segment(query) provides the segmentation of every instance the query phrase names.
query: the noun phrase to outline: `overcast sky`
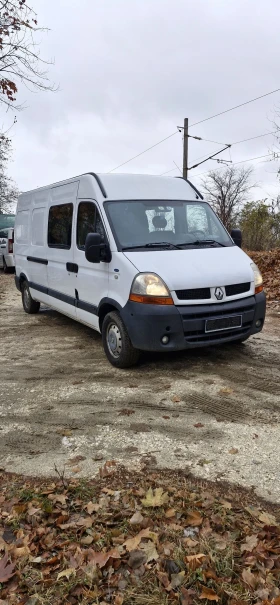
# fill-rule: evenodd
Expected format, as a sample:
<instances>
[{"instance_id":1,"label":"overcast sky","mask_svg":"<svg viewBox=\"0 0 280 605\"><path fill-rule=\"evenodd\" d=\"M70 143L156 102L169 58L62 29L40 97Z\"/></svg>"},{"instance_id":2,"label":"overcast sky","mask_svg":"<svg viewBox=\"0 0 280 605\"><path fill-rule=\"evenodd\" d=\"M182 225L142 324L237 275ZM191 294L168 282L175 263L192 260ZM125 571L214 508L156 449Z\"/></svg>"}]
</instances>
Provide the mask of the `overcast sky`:
<instances>
[{"instance_id":1,"label":"overcast sky","mask_svg":"<svg viewBox=\"0 0 280 605\"><path fill-rule=\"evenodd\" d=\"M39 25L50 28L48 33L39 35L41 56L55 62L49 69L49 79L60 87L58 92L34 94L21 87L20 101L25 101L27 108L17 115L18 122L11 131L15 158L9 170L21 190L31 189L88 171L107 172L161 139L173 133L186 116L193 123L257 96L280 87L279 53L280 49L279 28L280 6L276 0L129 0L29 0L38 14ZM223 143L230 143L272 131L275 108L280 107L280 92L190 129L191 134ZM182 141L180 133L118 170L124 172L159 174L174 169L170 176L180 174L174 163L182 167ZM254 178L261 186L253 192L255 199L277 195L280 188L277 179L277 162L268 163L264 158L251 163L255 170ZM267 154L273 146L273 136L268 136L232 147L231 156L226 151L220 156L235 162ZM189 165L200 156L220 149L219 145L190 139ZM213 160L190 172L189 176L198 187L201 173L219 166ZM2 124L9 127L15 112L6 114L2 107Z\"/></svg>"}]
</instances>

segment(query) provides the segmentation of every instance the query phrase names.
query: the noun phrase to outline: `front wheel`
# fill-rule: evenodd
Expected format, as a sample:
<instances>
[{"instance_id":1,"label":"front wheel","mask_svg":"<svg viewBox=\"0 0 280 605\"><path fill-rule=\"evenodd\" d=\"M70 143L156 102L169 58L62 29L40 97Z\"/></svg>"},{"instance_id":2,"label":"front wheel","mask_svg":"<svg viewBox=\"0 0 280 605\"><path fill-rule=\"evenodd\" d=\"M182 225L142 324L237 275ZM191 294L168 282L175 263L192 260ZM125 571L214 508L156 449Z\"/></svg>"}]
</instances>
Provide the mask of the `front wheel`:
<instances>
[{"instance_id":1,"label":"front wheel","mask_svg":"<svg viewBox=\"0 0 280 605\"><path fill-rule=\"evenodd\" d=\"M23 307L25 312L29 314L37 314L40 308L40 303L34 300L31 295L29 287L27 281L24 281L22 287L22 301Z\"/></svg>"},{"instance_id":2,"label":"front wheel","mask_svg":"<svg viewBox=\"0 0 280 605\"><path fill-rule=\"evenodd\" d=\"M102 337L104 350L108 359L112 365L118 368L127 368L137 364L140 356L140 352L134 348L131 342L124 323L121 318L118 312L111 312L106 315L102 325Z\"/></svg>"}]
</instances>

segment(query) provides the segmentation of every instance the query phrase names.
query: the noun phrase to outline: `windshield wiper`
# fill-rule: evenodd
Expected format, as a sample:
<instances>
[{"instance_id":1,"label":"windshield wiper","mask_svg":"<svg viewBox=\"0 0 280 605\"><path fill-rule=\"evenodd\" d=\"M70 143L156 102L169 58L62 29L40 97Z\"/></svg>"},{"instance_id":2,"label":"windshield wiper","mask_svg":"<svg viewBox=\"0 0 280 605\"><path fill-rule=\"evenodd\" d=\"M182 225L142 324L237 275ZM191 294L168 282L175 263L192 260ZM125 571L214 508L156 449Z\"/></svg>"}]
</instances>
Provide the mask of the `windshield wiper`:
<instances>
[{"instance_id":1,"label":"windshield wiper","mask_svg":"<svg viewBox=\"0 0 280 605\"><path fill-rule=\"evenodd\" d=\"M140 245L134 246L135 245L124 247L121 249L124 251L134 249L150 248L163 247L164 247L181 250L181 247L172 243L168 242L150 242L152 243L148 243Z\"/></svg>"},{"instance_id":2,"label":"windshield wiper","mask_svg":"<svg viewBox=\"0 0 280 605\"><path fill-rule=\"evenodd\" d=\"M196 240L192 242L187 242L179 244L179 246L186 246L197 245L210 244L218 244L219 246L226 247L226 245L216 240L212 239L208 239L206 240Z\"/></svg>"}]
</instances>

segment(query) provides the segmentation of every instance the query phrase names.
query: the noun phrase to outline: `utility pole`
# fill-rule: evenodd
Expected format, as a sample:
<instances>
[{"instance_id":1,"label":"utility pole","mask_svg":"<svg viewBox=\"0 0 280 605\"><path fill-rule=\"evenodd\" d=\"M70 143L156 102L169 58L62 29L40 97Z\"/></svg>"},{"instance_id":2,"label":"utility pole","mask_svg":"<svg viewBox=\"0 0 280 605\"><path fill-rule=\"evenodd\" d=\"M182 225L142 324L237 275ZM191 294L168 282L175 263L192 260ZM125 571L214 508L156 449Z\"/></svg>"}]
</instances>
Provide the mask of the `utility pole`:
<instances>
[{"instance_id":1,"label":"utility pole","mask_svg":"<svg viewBox=\"0 0 280 605\"><path fill-rule=\"evenodd\" d=\"M188 118L184 118L184 126L183 147L183 178L186 179L188 178L188 137Z\"/></svg>"}]
</instances>

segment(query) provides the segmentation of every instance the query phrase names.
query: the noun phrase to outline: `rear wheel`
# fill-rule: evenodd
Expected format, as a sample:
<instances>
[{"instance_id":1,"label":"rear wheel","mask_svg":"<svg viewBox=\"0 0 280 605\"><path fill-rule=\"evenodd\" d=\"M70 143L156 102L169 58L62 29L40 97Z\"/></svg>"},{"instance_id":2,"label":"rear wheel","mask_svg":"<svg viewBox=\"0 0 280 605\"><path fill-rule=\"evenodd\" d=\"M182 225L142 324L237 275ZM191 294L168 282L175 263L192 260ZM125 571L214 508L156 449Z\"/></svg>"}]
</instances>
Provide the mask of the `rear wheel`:
<instances>
[{"instance_id":1,"label":"rear wheel","mask_svg":"<svg viewBox=\"0 0 280 605\"><path fill-rule=\"evenodd\" d=\"M25 312L29 314L37 314L40 308L40 303L34 300L31 295L29 287L27 281L24 281L22 287L22 301L23 307Z\"/></svg>"},{"instance_id":2,"label":"rear wheel","mask_svg":"<svg viewBox=\"0 0 280 605\"><path fill-rule=\"evenodd\" d=\"M124 323L121 318L118 312L110 312L105 317L102 326L102 337L104 350L108 359L112 365L118 368L127 368L137 364L140 356L140 352L134 348L131 342Z\"/></svg>"},{"instance_id":3,"label":"rear wheel","mask_svg":"<svg viewBox=\"0 0 280 605\"><path fill-rule=\"evenodd\" d=\"M3 270L5 274L10 273L10 269L7 265L4 257L3 255Z\"/></svg>"}]
</instances>

